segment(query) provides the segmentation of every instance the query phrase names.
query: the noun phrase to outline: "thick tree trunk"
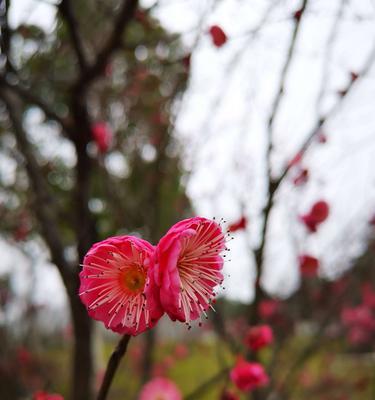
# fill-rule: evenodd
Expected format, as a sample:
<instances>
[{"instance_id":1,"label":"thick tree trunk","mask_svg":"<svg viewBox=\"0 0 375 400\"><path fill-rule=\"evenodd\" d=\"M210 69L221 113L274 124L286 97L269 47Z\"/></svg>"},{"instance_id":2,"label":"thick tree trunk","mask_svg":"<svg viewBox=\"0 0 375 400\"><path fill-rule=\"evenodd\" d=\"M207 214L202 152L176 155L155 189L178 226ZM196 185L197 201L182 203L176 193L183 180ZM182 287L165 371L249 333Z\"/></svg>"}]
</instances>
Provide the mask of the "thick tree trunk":
<instances>
[{"instance_id":1,"label":"thick tree trunk","mask_svg":"<svg viewBox=\"0 0 375 400\"><path fill-rule=\"evenodd\" d=\"M93 397L93 381L92 383L93 371L92 342L92 322L87 313L87 311L81 302L78 296L78 292L76 292L75 296L71 293L70 305L71 305L72 318L74 333L74 345L72 361L71 391L70 396L70 400L91 400Z\"/></svg>"}]
</instances>

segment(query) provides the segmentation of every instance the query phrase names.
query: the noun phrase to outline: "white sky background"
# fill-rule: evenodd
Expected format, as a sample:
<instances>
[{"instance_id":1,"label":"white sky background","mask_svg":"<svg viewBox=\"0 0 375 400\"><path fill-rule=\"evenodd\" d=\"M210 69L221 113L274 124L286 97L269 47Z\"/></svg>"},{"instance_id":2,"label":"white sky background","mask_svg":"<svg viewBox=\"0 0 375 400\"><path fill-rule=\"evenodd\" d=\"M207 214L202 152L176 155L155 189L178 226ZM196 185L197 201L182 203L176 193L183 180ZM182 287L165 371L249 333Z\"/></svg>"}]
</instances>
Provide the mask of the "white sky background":
<instances>
[{"instance_id":1,"label":"white sky background","mask_svg":"<svg viewBox=\"0 0 375 400\"><path fill-rule=\"evenodd\" d=\"M188 191L199 214L210 217L215 215L233 221L240 217L243 209L250 222L247 232L239 232L231 243L231 261L225 268L231 276L227 279L226 292L229 297L244 300L250 300L253 266L247 248L256 246L259 237L260 213L265 193L265 168L264 157L267 120L293 27L292 13L299 8L300 1L271 1L274 6L257 37L252 40L249 32L257 26L270 3L265 0L220 0L213 9L211 0L161 0L155 13L165 27L172 31L181 32L187 46L194 46L189 88L184 96L177 122L177 135L183 146L187 168L192 170L188 182ZM311 253L322 260L321 275L331 277L349 266L353 256L359 253L368 228L367 221L375 210L375 170L373 161L375 154L375 119L374 110L375 87L374 68L364 79L358 82L334 118L330 119L324 129L328 139L326 144L312 143L302 164L309 169L310 179L306 186L297 189L287 182L281 188L272 221L266 266L262 282L270 292L285 295L297 286L299 280L295 250ZM341 0L311 0L305 15L293 62L287 78L286 89L276 121L273 140L272 166L275 176L295 154L317 119L317 109L324 113L338 100L337 92L347 84L350 71L359 72L375 40L375 2L368 0L348 0L329 59L327 59L327 43ZM49 31L54 24L54 8L36 0L14 0L11 16L14 24L24 21L40 24ZM315 235L307 235L296 216L308 210L313 202L322 198L331 204L331 215ZM55 290L59 295L50 296L49 288L61 287L57 273L49 266L43 266L43 280L48 269L48 287L39 300L61 306L64 300L63 290ZM206 32L211 24L219 24L229 36L229 42L219 49L215 48ZM322 103L316 105L324 70L328 79ZM200 32L197 25L207 12ZM16 257L9 260L3 264L14 264ZM147 6L154 1L142 1Z\"/></svg>"}]
</instances>

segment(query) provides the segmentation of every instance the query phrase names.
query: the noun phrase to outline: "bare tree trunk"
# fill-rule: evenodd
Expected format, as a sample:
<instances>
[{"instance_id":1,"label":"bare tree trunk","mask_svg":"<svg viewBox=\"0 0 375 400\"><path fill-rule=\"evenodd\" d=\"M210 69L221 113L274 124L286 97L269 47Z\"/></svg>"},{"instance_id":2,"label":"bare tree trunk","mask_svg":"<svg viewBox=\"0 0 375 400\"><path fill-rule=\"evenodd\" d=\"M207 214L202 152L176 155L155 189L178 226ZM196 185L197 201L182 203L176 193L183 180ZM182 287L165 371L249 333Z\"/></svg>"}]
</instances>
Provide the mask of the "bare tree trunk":
<instances>
[{"instance_id":1,"label":"bare tree trunk","mask_svg":"<svg viewBox=\"0 0 375 400\"><path fill-rule=\"evenodd\" d=\"M70 397L73 400L88 400L93 398L93 381L92 383L93 371L92 342L92 322L87 313L76 292L71 294L69 297L74 331L74 348L72 362L71 390Z\"/></svg>"}]
</instances>

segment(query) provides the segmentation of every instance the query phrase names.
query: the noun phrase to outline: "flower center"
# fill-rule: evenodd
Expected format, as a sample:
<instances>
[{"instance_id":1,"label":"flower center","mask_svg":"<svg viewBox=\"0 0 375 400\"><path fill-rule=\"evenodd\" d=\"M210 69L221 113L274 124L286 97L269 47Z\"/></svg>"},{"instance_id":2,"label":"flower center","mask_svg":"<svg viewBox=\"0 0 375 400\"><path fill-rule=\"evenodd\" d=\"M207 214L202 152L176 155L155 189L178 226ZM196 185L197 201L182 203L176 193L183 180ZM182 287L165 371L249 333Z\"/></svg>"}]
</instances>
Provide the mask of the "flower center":
<instances>
[{"instance_id":1,"label":"flower center","mask_svg":"<svg viewBox=\"0 0 375 400\"><path fill-rule=\"evenodd\" d=\"M122 282L124 287L129 291L135 294L141 293L143 291L145 284L146 279L146 275L143 270L144 269L136 268L132 268L125 271L124 272L122 276Z\"/></svg>"}]
</instances>

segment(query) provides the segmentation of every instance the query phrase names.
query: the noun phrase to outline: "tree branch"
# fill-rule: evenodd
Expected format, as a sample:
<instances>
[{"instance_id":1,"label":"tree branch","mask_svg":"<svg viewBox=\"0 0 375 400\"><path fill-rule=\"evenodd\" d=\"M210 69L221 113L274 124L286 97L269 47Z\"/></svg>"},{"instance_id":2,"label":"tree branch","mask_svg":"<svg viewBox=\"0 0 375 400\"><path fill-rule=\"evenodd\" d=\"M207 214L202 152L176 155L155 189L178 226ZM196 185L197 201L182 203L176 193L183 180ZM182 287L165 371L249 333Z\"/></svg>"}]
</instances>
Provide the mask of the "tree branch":
<instances>
[{"instance_id":1,"label":"tree branch","mask_svg":"<svg viewBox=\"0 0 375 400\"><path fill-rule=\"evenodd\" d=\"M294 55L302 18L307 6L308 0L303 0L300 10L298 11L299 17L294 19L295 23L286 58L282 70L278 89L273 103L268 121L268 143L266 151L266 156L268 183L268 198L263 210L264 218L261 234L260 246L258 248L255 252L255 257L257 276L257 283L255 289L255 294L254 301L251 307L251 311L249 315L249 320L250 324L255 324L257 321L257 309L263 295L262 289L259 283L264 257L264 253L266 241L267 228L273 204L274 195L278 186L272 181L271 164L272 140L274 124L281 102L285 89L286 80L292 61Z\"/></svg>"},{"instance_id":2,"label":"tree branch","mask_svg":"<svg viewBox=\"0 0 375 400\"><path fill-rule=\"evenodd\" d=\"M325 58L323 67L321 83L319 92L316 104L317 114L320 114L320 106L326 90L327 85L330 80L330 65L332 61L332 54L335 42L341 25L343 21L343 17L346 5L347 7L348 0L341 0L338 6L337 14L336 14L329 37L328 38L325 50Z\"/></svg>"},{"instance_id":3,"label":"tree branch","mask_svg":"<svg viewBox=\"0 0 375 400\"><path fill-rule=\"evenodd\" d=\"M43 175L40 172L40 168L34 155L33 151L23 127L21 109L13 95L5 90L1 91L1 98L4 102L7 108L9 117L11 121L19 150L25 159L25 167L33 189L38 206L34 209L40 224L43 236L50 250L52 261L58 268L66 287L71 287L70 272L70 266L64 255L64 247L61 241L57 226L57 221L55 209L56 205L51 197Z\"/></svg>"},{"instance_id":4,"label":"tree branch","mask_svg":"<svg viewBox=\"0 0 375 400\"><path fill-rule=\"evenodd\" d=\"M62 128L64 132L70 138L72 137L73 131L67 120L57 114L54 110L50 108L48 104L34 94L33 94L31 90L24 87L20 84L14 83L10 83L5 77L0 75L0 88L5 87L17 94L21 100L26 100L32 104L38 107L43 111L47 118L53 120L59 124Z\"/></svg>"},{"instance_id":5,"label":"tree branch","mask_svg":"<svg viewBox=\"0 0 375 400\"><path fill-rule=\"evenodd\" d=\"M113 30L107 42L97 56L95 61L86 71L77 82L76 87L77 92L81 92L95 80L98 76L102 74L109 61L110 57L121 47L123 39L123 33L132 19L138 4L138 0L124 0L123 5L118 14L118 16L114 24Z\"/></svg>"},{"instance_id":6,"label":"tree branch","mask_svg":"<svg viewBox=\"0 0 375 400\"><path fill-rule=\"evenodd\" d=\"M106 400L108 392L110 388L111 384L120 362L122 358L126 352L131 336L127 335L124 335L118 344L116 348L112 354L107 365L106 371L96 400Z\"/></svg>"},{"instance_id":7,"label":"tree branch","mask_svg":"<svg viewBox=\"0 0 375 400\"><path fill-rule=\"evenodd\" d=\"M320 117L315 126L305 140L300 148L299 153L302 154L307 150L310 144L316 135L322 128L325 123L336 114L341 107L344 101L353 88L359 81L365 77L373 65L375 61L375 45L374 45L368 56L366 61L362 69L358 74L358 76L354 79L350 79L346 87L341 91L341 95L339 99L332 107L324 116ZM273 182L276 191L292 166L288 164L278 179Z\"/></svg>"},{"instance_id":8,"label":"tree branch","mask_svg":"<svg viewBox=\"0 0 375 400\"><path fill-rule=\"evenodd\" d=\"M284 65L282 69L278 90L275 97L268 122L268 131L269 137L267 153L268 165L269 171L270 169L270 154L272 150L272 136L274 125L275 119L277 115L285 89L286 80L290 69L295 52L298 34L300 30L301 20L302 22L303 15L307 6L308 0L303 0L302 6L299 11L300 15L299 17L294 19L295 23L292 35ZM271 177L270 171L269 172Z\"/></svg>"},{"instance_id":9,"label":"tree branch","mask_svg":"<svg viewBox=\"0 0 375 400\"><path fill-rule=\"evenodd\" d=\"M82 74L84 74L87 68L87 63L84 51L84 47L78 29L78 22L74 14L72 5L70 0L62 0L59 5L58 8L66 23L68 27L71 38L71 41L76 54L79 66Z\"/></svg>"},{"instance_id":10,"label":"tree branch","mask_svg":"<svg viewBox=\"0 0 375 400\"><path fill-rule=\"evenodd\" d=\"M302 350L302 351L297 354L292 363L284 375L282 383L278 387L284 400L291 397L296 386L292 384L296 372L300 371L302 366L314 355L316 350L324 343L324 334L327 327L332 320L332 318L338 315L338 307L343 304L343 300L348 297L348 293L352 291L352 288L348 285L344 290L333 298L331 302L327 305L316 331L311 339ZM356 259L353 268L359 273L362 271L372 263L373 257L374 240L370 240L367 246L367 250L360 256ZM276 393L275 391L272 391L267 398L271 400ZM277 363L274 359L273 368L279 368Z\"/></svg>"},{"instance_id":11,"label":"tree branch","mask_svg":"<svg viewBox=\"0 0 375 400\"><path fill-rule=\"evenodd\" d=\"M340 108L355 84L357 84L368 72L373 65L375 60L375 45L374 45L367 58L362 69L358 74L357 79L350 79L346 87L342 91L339 99L326 114L318 119L315 126L305 140L300 148L299 153L303 155L314 138L324 125ZM270 213L273 205L275 194L292 166L289 163L278 178L273 181L270 177L269 188L269 195L264 210L265 219L264 222L261 237L261 244L255 253L258 272L258 277L259 275L264 254L265 242ZM253 311L250 315L250 322L253 324L256 318L255 314L258 301L258 297L262 297L262 291L259 284L257 285L256 290L255 300L253 304Z\"/></svg>"},{"instance_id":12,"label":"tree branch","mask_svg":"<svg viewBox=\"0 0 375 400\"><path fill-rule=\"evenodd\" d=\"M14 68L9 56L11 43L11 30L8 23L8 17L10 6L10 0L5 0L2 2L0 2L0 44L1 54L5 56L5 71L14 71Z\"/></svg>"}]
</instances>

